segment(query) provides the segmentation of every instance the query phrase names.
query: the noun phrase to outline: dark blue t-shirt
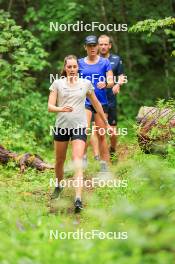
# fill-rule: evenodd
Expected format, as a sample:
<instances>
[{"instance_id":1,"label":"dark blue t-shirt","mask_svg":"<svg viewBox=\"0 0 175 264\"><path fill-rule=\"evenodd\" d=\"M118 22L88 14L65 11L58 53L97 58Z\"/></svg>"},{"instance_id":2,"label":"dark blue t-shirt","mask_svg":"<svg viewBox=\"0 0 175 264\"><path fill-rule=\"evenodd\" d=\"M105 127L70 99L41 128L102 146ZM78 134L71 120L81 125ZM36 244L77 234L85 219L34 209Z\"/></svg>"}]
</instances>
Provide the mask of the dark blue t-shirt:
<instances>
[{"instance_id":1,"label":"dark blue t-shirt","mask_svg":"<svg viewBox=\"0 0 175 264\"><path fill-rule=\"evenodd\" d=\"M115 81L117 81L117 77L122 74L124 73L123 68L122 60L121 59L118 55L110 54L109 58L108 58L110 62L114 76L115 80L116 79ZM116 95L113 94L112 88L108 88L106 89L107 93L107 98L109 106L116 106Z\"/></svg>"},{"instance_id":2,"label":"dark blue t-shirt","mask_svg":"<svg viewBox=\"0 0 175 264\"><path fill-rule=\"evenodd\" d=\"M82 58L78 60L79 68L79 75L81 78L85 78L91 81L95 89L94 91L95 91L96 96L102 105L107 104L108 104L107 98L106 89L101 89L97 88L97 83L101 81L106 81L106 73L110 70L112 70L110 63L110 62L108 59L100 57L98 62L95 64L88 64L85 62L85 58ZM91 105L91 103L87 97L85 104L87 105Z\"/></svg>"}]
</instances>

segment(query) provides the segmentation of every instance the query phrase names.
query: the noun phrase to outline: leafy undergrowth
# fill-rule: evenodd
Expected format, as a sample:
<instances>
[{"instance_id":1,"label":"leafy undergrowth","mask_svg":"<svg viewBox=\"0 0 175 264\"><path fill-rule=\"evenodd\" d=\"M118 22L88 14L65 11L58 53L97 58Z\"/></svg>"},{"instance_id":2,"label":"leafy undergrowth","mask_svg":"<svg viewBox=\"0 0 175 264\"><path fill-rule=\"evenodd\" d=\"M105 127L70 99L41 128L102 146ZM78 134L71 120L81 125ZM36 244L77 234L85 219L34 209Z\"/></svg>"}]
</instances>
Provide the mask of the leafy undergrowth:
<instances>
[{"instance_id":1,"label":"leafy undergrowth","mask_svg":"<svg viewBox=\"0 0 175 264\"><path fill-rule=\"evenodd\" d=\"M0 230L1 234L0 252L0 264L24 264L79 263L97 263L142 264L153 263L168 264L175 263L175 236L174 232L175 212L175 198L174 194L175 182L175 161L173 155L169 155L166 159L155 155L147 155L141 152L137 145L136 140L132 142L119 142L118 155L118 162L114 161L111 168L114 178L121 182L125 180L125 186L118 186L114 188L102 187L86 188L83 195L84 209L81 214L75 215L73 211L74 190L70 188L65 188L60 199L51 202L50 195L53 189L49 186L50 179L54 177L54 171L39 172L30 168L26 170L24 174L20 174L14 163L10 162L7 166L0 166L1 210ZM92 239L60 239L56 237L56 232L76 232L77 230L84 232L98 230L105 233L112 232L117 232L117 239L100 239L96 237ZM85 180L95 177L98 173L99 166L98 162L93 160L91 150L89 150L89 165L85 172ZM46 161L54 162L52 145L49 149L40 148L40 153ZM65 177L73 177L68 172ZM70 160L70 151L69 149L68 164Z\"/></svg>"}]
</instances>

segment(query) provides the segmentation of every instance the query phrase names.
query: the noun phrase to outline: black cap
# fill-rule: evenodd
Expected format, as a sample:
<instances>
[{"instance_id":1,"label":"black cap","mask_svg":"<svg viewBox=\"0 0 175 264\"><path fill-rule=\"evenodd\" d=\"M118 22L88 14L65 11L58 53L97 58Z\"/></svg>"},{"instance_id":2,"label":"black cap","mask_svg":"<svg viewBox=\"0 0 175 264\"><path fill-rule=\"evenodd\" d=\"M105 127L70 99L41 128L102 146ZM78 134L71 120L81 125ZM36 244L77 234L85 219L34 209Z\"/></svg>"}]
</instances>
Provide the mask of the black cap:
<instances>
[{"instance_id":1,"label":"black cap","mask_svg":"<svg viewBox=\"0 0 175 264\"><path fill-rule=\"evenodd\" d=\"M85 38L85 43L86 45L93 44L97 44L98 42L98 40L96 36L92 35L88 36Z\"/></svg>"}]
</instances>

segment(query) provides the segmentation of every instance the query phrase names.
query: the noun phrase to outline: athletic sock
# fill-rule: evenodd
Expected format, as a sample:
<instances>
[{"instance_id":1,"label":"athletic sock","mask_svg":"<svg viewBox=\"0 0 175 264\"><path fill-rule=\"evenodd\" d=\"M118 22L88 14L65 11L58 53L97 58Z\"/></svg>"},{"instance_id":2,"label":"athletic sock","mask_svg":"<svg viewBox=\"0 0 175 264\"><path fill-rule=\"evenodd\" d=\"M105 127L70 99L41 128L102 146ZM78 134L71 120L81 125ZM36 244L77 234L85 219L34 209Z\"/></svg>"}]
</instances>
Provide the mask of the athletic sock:
<instances>
[{"instance_id":1,"label":"athletic sock","mask_svg":"<svg viewBox=\"0 0 175 264\"><path fill-rule=\"evenodd\" d=\"M75 199L75 203L77 200L81 201L81 198L80 197L76 197Z\"/></svg>"},{"instance_id":2,"label":"athletic sock","mask_svg":"<svg viewBox=\"0 0 175 264\"><path fill-rule=\"evenodd\" d=\"M87 159L87 155L85 154L83 157L82 164L83 162L83 168L86 168L88 163Z\"/></svg>"}]
</instances>

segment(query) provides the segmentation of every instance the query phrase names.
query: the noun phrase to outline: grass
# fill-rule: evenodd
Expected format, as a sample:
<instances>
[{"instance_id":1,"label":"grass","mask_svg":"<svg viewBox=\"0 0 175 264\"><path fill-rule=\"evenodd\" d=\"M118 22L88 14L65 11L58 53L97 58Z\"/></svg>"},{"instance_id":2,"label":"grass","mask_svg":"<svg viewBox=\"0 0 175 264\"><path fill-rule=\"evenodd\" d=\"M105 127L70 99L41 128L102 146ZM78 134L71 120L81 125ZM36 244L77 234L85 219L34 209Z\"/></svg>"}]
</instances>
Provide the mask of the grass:
<instances>
[{"instance_id":1,"label":"grass","mask_svg":"<svg viewBox=\"0 0 175 264\"><path fill-rule=\"evenodd\" d=\"M175 160L173 154L165 158L153 155L147 155L141 152L137 144L136 139L132 134L132 138L120 138L119 160L111 166L114 178L127 181L127 188L93 188L85 190L83 196L85 210L79 215L75 215L73 211L74 189L64 189L60 199L55 201L50 201L50 194L53 190L49 186L49 179L55 176L53 171L38 172L30 168L23 174L19 174L19 170L12 161L6 166L0 166L0 178L1 196L0 207L1 211L0 230L1 235L0 254L0 264L30 264L83 263L118 263L145 264L149 263L168 264L175 263L175 237L174 233L175 211L175 198L174 194L175 180ZM50 238L50 230L62 232L74 232L80 229L85 231L100 230L104 232L116 232L122 238L123 232L127 232L128 239L69 239L62 240ZM90 178L97 174L99 163L93 160L91 150L88 151L89 166L85 173L85 179ZM39 147L39 154L46 160L50 162L54 161L52 146L49 148ZM70 150L67 158L70 160ZM71 177L70 173L65 177Z\"/></svg>"}]
</instances>

